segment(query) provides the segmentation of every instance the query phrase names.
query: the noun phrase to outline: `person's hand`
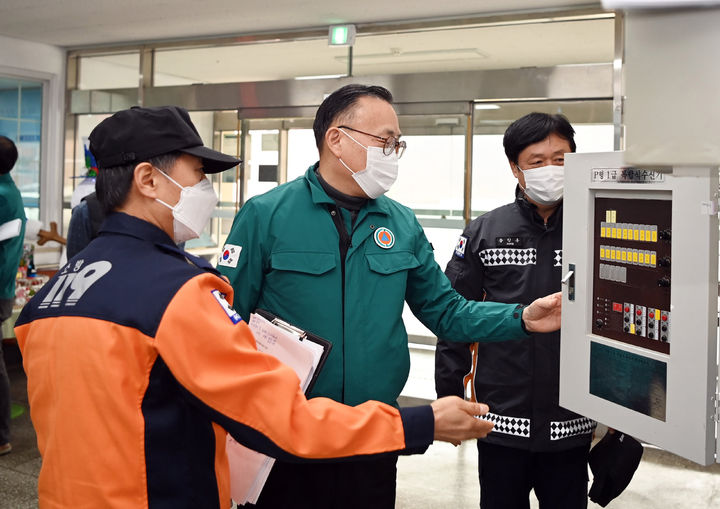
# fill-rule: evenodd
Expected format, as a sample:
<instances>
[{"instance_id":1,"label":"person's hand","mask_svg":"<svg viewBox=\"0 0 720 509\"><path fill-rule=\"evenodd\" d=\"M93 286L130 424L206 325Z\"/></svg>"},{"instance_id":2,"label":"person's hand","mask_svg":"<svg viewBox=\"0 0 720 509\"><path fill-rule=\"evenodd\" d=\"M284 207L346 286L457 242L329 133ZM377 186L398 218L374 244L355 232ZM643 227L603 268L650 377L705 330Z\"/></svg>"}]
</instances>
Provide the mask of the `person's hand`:
<instances>
[{"instance_id":1,"label":"person's hand","mask_svg":"<svg viewBox=\"0 0 720 509\"><path fill-rule=\"evenodd\" d=\"M537 299L524 309L522 317L528 332L551 332L559 329L561 324L561 313L562 293L559 292Z\"/></svg>"},{"instance_id":2,"label":"person's hand","mask_svg":"<svg viewBox=\"0 0 720 509\"><path fill-rule=\"evenodd\" d=\"M475 417L484 415L489 411L489 407L482 403L472 403L455 396L449 396L438 399L431 404L434 414L434 439L449 442L458 446L462 440L485 437L493 429L493 423Z\"/></svg>"}]
</instances>

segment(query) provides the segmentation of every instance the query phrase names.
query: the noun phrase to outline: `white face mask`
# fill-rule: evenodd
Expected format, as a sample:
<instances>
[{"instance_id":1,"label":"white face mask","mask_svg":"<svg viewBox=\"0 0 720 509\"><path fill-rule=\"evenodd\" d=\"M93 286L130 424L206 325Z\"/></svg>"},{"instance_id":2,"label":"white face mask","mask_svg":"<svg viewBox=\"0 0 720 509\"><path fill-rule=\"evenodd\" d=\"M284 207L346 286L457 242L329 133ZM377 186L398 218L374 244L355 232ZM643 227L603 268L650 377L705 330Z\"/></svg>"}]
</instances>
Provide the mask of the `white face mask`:
<instances>
[{"instance_id":1,"label":"white face mask","mask_svg":"<svg viewBox=\"0 0 720 509\"><path fill-rule=\"evenodd\" d=\"M369 147L364 146L342 129L338 129L367 151L366 165L365 169L356 172L350 169L344 161L339 158L340 163L352 173L352 177L369 198L374 199L382 195L388 191L397 179L398 173L398 154L394 151L387 157L383 152L383 148L371 146Z\"/></svg>"},{"instance_id":2,"label":"white face mask","mask_svg":"<svg viewBox=\"0 0 720 509\"><path fill-rule=\"evenodd\" d=\"M193 186L183 187L168 175L158 170L173 183L181 189L181 195L175 206L171 206L159 199L155 200L172 210L174 219L173 225L174 231L174 242L179 243L199 237L207 224L217 203L218 199L211 182L205 178Z\"/></svg>"},{"instance_id":3,"label":"white face mask","mask_svg":"<svg viewBox=\"0 0 720 509\"><path fill-rule=\"evenodd\" d=\"M524 174L525 186L523 190L527 196L529 198L538 204L549 206L557 204L563 198L564 166L551 165L523 170L516 165L518 169Z\"/></svg>"}]
</instances>

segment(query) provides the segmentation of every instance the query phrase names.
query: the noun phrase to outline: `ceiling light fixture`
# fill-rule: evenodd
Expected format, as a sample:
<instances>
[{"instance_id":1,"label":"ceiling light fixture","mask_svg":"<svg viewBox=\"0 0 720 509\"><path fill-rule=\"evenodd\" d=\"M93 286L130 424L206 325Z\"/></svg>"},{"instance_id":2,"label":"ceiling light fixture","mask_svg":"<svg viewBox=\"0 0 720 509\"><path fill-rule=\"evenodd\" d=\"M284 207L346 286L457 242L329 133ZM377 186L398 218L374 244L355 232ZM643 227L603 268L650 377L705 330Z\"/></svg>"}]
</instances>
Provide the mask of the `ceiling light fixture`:
<instances>
[{"instance_id":1,"label":"ceiling light fixture","mask_svg":"<svg viewBox=\"0 0 720 509\"><path fill-rule=\"evenodd\" d=\"M296 80L303 80L324 79L331 79L345 77L347 76L344 74L330 74L328 75L314 75L300 76L293 78Z\"/></svg>"}]
</instances>

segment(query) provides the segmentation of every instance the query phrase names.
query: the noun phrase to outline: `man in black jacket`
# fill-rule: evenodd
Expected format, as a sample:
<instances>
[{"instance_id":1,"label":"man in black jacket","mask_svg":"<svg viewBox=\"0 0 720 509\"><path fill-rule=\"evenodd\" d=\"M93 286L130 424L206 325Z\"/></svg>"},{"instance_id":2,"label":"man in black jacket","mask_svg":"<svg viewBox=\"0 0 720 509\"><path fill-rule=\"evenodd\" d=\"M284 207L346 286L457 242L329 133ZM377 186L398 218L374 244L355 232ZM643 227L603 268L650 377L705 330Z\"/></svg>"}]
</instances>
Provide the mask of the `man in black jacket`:
<instances>
[{"instance_id":1,"label":"man in black jacket","mask_svg":"<svg viewBox=\"0 0 720 509\"><path fill-rule=\"evenodd\" d=\"M558 509L587 507L587 459L594 422L560 407L558 403L560 333L545 334L533 334L530 340L522 342L502 342L479 344L473 379L476 398L490 405L490 411L485 418L495 423L493 432L478 442L481 509L529 509L529 492L533 488L542 508ZM487 213L468 223L445 270L454 288L468 299L504 302L527 302L560 289L562 249L562 201L564 153L575 152L574 130L565 116L532 113L513 122L505 132L503 143L511 170L518 181L515 201ZM439 340L436 354L436 389L439 396L464 395L463 376L471 370L471 352L466 345Z\"/></svg>"}]
</instances>

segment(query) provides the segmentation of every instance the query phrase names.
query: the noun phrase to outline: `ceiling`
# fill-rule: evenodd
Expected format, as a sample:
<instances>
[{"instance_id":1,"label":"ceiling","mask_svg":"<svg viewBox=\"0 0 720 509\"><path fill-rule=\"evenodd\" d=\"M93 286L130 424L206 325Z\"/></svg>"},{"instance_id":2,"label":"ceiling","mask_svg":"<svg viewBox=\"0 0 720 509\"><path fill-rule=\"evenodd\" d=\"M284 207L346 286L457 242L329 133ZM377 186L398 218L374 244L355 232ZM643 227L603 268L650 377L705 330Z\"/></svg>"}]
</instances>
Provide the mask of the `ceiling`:
<instances>
[{"instance_id":1,"label":"ceiling","mask_svg":"<svg viewBox=\"0 0 720 509\"><path fill-rule=\"evenodd\" d=\"M470 71L531 67L548 67L560 65L606 63L611 62L614 54L614 18L548 23L448 29L406 33L357 36L353 50L353 75L358 76L436 72ZM299 41L281 41L259 44L233 45L157 50L154 62L154 85L159 86L277 80L306 76L343 75L348 69L348 48L331 48L325 38ZM101 54L84 57L80 68L79 89L131 88L137 85L139 77L139 53L135 51L118 54Z\"/></svg>"},{"instance_id":2,"label":"ceiling","mask_svg":"<svg viewBox=\"0 0 720 509\"><path fill-rule=\"evenodd\" d=\"M442 2L437 0L364 0L351 2L346 0L313 0L305 3L294 0L148 0L68 0L64 1L44 0L0 0L0 35L70 48L75 48L147 41L161 41L219 36L232 36L325 27L332 24L347 23L357 24L481 16L522 11L539 11L586 7L599 8L600 1L574 0L455 0Z\"/></svg>"}]
</instances>

